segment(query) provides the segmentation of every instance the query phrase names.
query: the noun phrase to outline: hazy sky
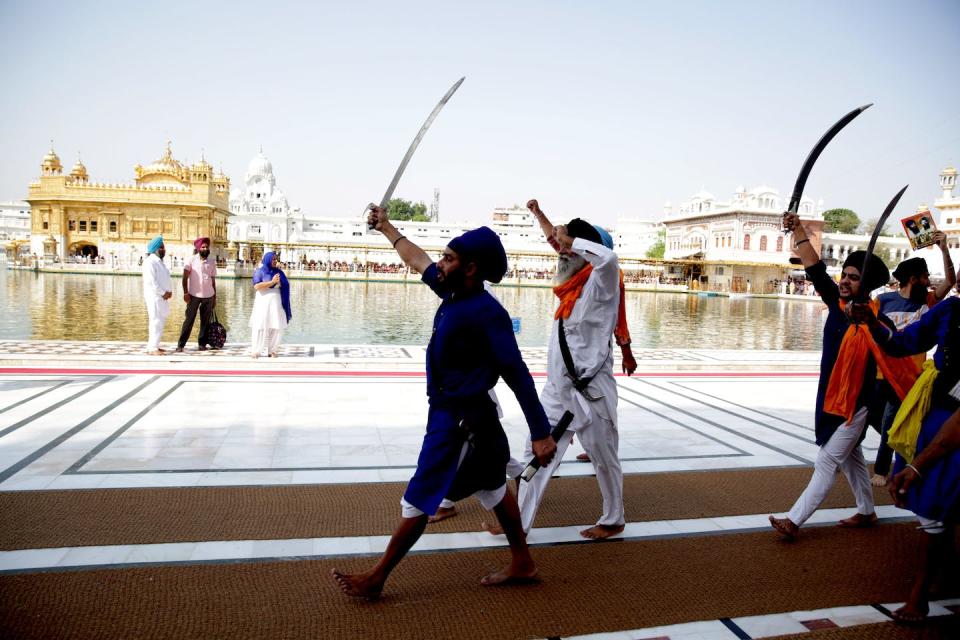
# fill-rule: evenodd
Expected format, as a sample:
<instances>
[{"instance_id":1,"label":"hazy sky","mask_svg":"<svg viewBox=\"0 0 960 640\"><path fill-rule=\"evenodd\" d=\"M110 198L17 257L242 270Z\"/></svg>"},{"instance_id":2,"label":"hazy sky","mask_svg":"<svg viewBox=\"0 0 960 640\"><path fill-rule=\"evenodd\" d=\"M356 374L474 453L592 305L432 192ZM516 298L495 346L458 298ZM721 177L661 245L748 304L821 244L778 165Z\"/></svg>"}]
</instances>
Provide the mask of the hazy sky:
<instances>
[{"instance_id":1,"label":"hazy sky","mask_svg":"<svg viewBox=\"0 0 960 640\"><path fill-rule=\"evenodd\" d=\"M399 186L397 196L430 202L434 187L441 189L441 219L486 221L492 209L537 197L559 219L580 215L609 225L619 216L659 218L665 200L677 205L702 187L724 200L739 185L771 184L787 197L803 159L826 128L855 105L877 103L835 139L815 168L806 193L832 207L851 207L865 219L876 216L898 188L910 182L901 213L938 197L938 174L945 165L960 163L960 1L791 2L480 2L338 2L35 2L0 0L0 87L0 200L23 198L52 139L67 171L80 151L93 180L131 182L133 165L157 159L169 138L178 159L205 157L240 185L248 163L262 145L289 200L310 215L360 215L365 203L379 199L414 134L441 95L460 75L468 78L430 130Z\"/></svg>"}]
</instances>

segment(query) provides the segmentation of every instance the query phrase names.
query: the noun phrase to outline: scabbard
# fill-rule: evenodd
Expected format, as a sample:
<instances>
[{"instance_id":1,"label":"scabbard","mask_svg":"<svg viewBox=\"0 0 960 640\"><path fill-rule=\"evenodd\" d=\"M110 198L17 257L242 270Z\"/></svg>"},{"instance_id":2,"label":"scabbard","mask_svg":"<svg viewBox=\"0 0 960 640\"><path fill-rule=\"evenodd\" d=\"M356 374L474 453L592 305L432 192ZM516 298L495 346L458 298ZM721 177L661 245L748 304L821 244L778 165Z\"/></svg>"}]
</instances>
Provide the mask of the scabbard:
<instances>
[{"instance_id":1,"label":"scabbard","mask_svg":"<svg viewBox=\"0 0 960 640\"><path fill-rule=\"evenodd\" d=\"M566 431L574 418L574 414L570 411L566 411L551 432L551 436L555 442L559 441ZM541 467L539 460L535 456L524 470L520 477L525 481L530 481Z\"/></svg>"}]
</instances>

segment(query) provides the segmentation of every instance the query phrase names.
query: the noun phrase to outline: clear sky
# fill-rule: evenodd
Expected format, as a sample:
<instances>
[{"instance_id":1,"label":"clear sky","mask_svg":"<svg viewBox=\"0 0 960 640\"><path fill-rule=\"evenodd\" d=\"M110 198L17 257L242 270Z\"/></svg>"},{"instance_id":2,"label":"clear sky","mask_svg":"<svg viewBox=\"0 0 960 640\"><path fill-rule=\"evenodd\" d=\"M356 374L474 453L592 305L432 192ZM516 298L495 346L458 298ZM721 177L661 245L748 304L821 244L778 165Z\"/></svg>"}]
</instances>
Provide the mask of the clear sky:
<instances>
[{"instance_id":1,"label":"clear sky","mask_svg":"<svg viewBox=\"0 0 960 640\"><path fill-rule=\"evenodd\" d=\"M807 186L807 194L831 207L849 206L864 219L875 217L898 188L910 182L901 213L938 197L937 178L943 166L960 163L960 1L803 2L534 2L489 0L481 3L353 0L349 2L34 2L4 0L0 2L0 200L23 198L52 139L67 171L80 152L94 181L131 182L133 165L157 159L170 138L176 157L196 161L202 152L238 185L261 144L289 201L309 215L359 215L368 201L379 200L411 139L440 96L461 75L468 79L436 120L407 171L395 195L430 202L434 187L441 189L441 219L485 221L493 208L537 198L558 219L579 215L609 225L619 216L658 219L666 200L677 205L702 188L726 200L737 186L769 184L788 197L802 160L827 127L857 104L876 103L827 147Z\"/></svg>"}]
</instances>

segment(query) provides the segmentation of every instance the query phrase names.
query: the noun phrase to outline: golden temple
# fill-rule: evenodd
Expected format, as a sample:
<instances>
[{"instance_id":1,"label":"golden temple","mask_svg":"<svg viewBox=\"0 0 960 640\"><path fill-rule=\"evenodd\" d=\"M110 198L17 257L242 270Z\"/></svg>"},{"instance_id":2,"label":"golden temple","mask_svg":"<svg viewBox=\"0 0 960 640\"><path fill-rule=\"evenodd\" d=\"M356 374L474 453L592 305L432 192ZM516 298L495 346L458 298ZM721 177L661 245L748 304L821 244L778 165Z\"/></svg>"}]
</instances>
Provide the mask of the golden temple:
<instances>
[{"instance_id":1,"label":"golden temple","mask_svg":"<svg viewBox=\"0 0 960 640\"><path fill-rule=\"evenodd\" d=\"M47 261L65 261L79 256L93 258L110 256L114 260L128 262L132 257L144 255L146 245L154 236L163 235L168 255L185 258L193 253L193 240L201 235L212 239L211 253L218 257L226 256L227 227L229 212L229 179L203 159L189 166L174 159L169 141L162 157L146 166L135 165L135 184L102 183L90 181L87 169L79 158L68 174L64 174L62 163L52 147L42 161L40 178L30 183L27 200L31 208L31 252Z\"/></svg>"}]
</instances>

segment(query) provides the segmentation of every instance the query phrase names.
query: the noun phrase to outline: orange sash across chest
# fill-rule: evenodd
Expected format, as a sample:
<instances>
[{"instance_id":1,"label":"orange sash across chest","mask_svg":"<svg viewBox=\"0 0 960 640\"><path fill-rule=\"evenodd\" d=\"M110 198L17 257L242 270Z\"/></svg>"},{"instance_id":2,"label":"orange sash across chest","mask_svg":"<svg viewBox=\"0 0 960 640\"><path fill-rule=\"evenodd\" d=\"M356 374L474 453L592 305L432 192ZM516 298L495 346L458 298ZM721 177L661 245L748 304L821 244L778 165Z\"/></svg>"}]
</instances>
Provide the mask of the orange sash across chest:
<instances>
[{"instance_id":1,"label":"orange sash across chest","mask_svg":"<svg viewBox=\"0 0 960 640\"><path fill-rule=\"evenodd\" d=\"M910 390L919 375L920 371L915 361L910 356L900 358L887 355L876 343L869 329L864 325L859 326L851 324L845 332L834 368L831 373L824 401L824 411L851 420L857 407L857 401L865 381L864 377L869 355L873 355L878 367L898 396L902 400ZM878 310L879 303L875 300L870 304L876 314ZM840 300L841 309L845 309L845 301Z\"/></svg>"},{"instance_id":2,"label":"orange sash across chest","mask_svg":"<svg viewBox=\"0 0 960 640\"><path fill-rule=\"evenodd\" d=\"M592 272L592 265L587 264L566 282L560 285L553 287L553 292L561 300L555 314L555 319L568 319L577 300L580 296L589 276Z\"/></svg>"}]
</instances>

